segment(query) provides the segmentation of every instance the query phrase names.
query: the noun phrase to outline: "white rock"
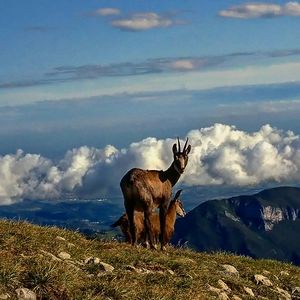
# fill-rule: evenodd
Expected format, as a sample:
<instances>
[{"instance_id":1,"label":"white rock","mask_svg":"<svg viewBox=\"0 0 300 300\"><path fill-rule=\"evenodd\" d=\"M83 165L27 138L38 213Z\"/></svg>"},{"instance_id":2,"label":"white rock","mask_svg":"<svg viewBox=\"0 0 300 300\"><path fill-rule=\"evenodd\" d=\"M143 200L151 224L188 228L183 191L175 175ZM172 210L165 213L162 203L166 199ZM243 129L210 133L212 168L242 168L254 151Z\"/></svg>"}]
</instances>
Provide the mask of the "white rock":
<instances>
[{"instance_id":1,"label":"white rock","mask_svg":"<svg viewBox=\"0 0 300 300\"><path fill-rule=\"evenodd\" d=\"M102 262L100 262L99 265L100 269L105 272L113 272L114 268L112 265Z\"/></svg>"},{"instance_id":2,"label":"white rock","mask_svg":"<svg viewBox=\"0 0 300 300\"><path fill-rule=\"evenodd\" d=\"M100 259L98 257L94 257L93 262L95 264L100 264Z\"/></svg>"},{"instance_id":3,"label":"white rock","mask_svg":"<svg viewBox=\"0 0 300 300\"><path fill-rule=\"evenodd\" d=\"M32 291L26 288L18 288L20 289L16 289L15 291L17 295L18 300L36 300L36 294Z\"/></svg>"},{"instance_id":4,"label":"white rock","mask_svg":"<svg viewBox=\"0 0 300 300\"><path fill-rule=\"evenodd\" d=\"M233 295L232 298L234 300L242 300L239 296L235 295Z\"/></svg>"},{"instance_id":5,"label":"white rock","mask_svg":"<svg viewBox=\"0 0 300 300\"><path fill-rule=\"evenodd\" d=\"M125 266L126 270L137 272L137 268L131 265L127 265Z\"/></svg>"},{"instance_id":6,"label":"white rock","mask_svg":"<svg viewBox=\"0 0 300 300\"><path fill-rule=\"evenodd\" d=\"M43 250L39 250L45 255L46 255L52 259L52 260L57 261L61 261L61 259L49 252Z\"/></svg>"},{"instance_id":7,"label":"white rock","mask_svg":"<svg viewBox=\"0 0 300 300\"><path fill-rule=\"evenodd\" d=\"M66 241L66 239L60 236L56 236L56 238L54 239L61 241Z\"/></svg>"},{"instance_id":8,"label":"white rock","mask_svg":"<svg viewBox=\"0 0 300 300\"><path fill-rule=\"evenodd\" d=\"M253 297L255 296L251 288L247 287L243 287L245 292L249 295Z\"/></svg>"},{"instance_id":9,"label":"white rock","mask_svg":"<svg viewBox=\"0 0 300 300\"><path fill-rule=\"evenodd\" d=\"M88 264L93 262L94 261L94 257L91 256L87 258L84 260L85 265L86 264Z\"/></svg>"},{"instance_id":10,"label":"white rock","mask_svg":"<svg viewBox=\"0 0 300 300\"><path fill-rule=\"evenodd\" d=\"M279 293L284 300L291 300L292 298L290 294L285 290L278 287L276 288Z\"/></svg>"},{"instance_id":11,"label":"white rock","mask_svg":"<svg viewBox=\"0 0 300 300\"><path fill-rule=\"evenodd\" d=\"M6 294L0 294L0 298L1 300L5 300L10 298L10 296L7 292Z\"/></svg>"},{"instance_id":12,"label":"white rock","mask_svg":"<svg viewBox=\"0 0 300 300\"><path fill-rule=\"evenodd\" d=\"M207 286L208 290L214 293L219 294L220 294L222 290L218 288L216 288L212 286L211 286L208 284Z\"/></svg>"},{"instance_id":13,"label":"white rock","mask_svg":"<svg viewBox=\"0 0 300 300\"><path fill-rule=\"evenodd\" d=\"M289 276L290 274L286 271L281 271L280 274L280 276Z\"/></svg>"},{"instance_id":14,"label":"white rock","mask_svg":"<svg viewBox=\"0 0 300 300\"><path fill-rule=\"evenodd\" d=\"M226 273L233 275L239 275L239 273L235 267L231 265L227 264L225 264L221 266L224 268L224 269Z\"/></svg>"},{"instance_id":15,"label":"white rock","mask_svg":"<svg viewBox=\"0 0 300 300\"><path fill-rule=\"evenodd\" d=\"M257 284L262 284L266 286L273 286L273 283L266 277L262 275L258 274L257 274L253 276L255 277L254 278Z\"/></svg>"},{"instance_id":16,"label":"white rock","mask_svg":"<svg viewBox=\"0 0 300 300\"><path fill-rule=\"evenodd\" d=\"M84 262L86 264L100 264L100 259L97 257L91 257L93 256L86 258Z\"/></svg>"},{"instance_id":17,"label":"white rock","mask_svg":"<svg viewBox=\"0 0 300 300\"><path fill-rule=\"evenodd\" d=\"M65 252L63 252L63 251L59 253L58 256L60 258L63 260L66 260L71 258L71 255L69 253Z\"/></svg>"},{"instance_id":18,"label":"white rock","mask_svg":"<svg viewBox=\"0 0 300 300\"><path fill-rule=\"evenodd\" d=\"M169 269L168 268L167 273L169 273L171 275L175 275L175 272L173 270Z\"/></svg>"},{"instance_id":19,"label":"white rock","mask_svg":"<svg viewBox=\"0 0 300 300\"><path fill-rule=\"evenodd\" d=\"M219 287L223 290L229 292L231 292L231 290L228 286L223 280L219 279L218 282Z\"/></svg>"},{"instance_id":20,"label":"white rock","mask_svg":"<svg viewBox=\"0 0 300 300\"><path fill-rule=\"evenodd\" d=\"M292 294L296 294L294 293L299 294L300 294L300 287L294 287L292 290Z\"/></svg>"}]
</instances>

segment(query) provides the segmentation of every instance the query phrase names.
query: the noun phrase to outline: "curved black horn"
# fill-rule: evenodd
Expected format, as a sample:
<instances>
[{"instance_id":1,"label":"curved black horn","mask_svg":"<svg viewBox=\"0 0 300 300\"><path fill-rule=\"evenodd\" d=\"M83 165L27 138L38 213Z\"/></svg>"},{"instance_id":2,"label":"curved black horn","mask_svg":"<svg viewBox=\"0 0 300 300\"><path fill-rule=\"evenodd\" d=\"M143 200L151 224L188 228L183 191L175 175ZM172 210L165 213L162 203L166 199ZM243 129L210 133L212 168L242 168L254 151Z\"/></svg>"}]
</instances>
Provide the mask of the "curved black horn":
<instances>
[{"instance_id":1,"label":"curved black horn","mask_svg":"<svg viewBox=\"0 0 300 300\"><path fill-rule=\"evenodd\" d=\"M175 195L174 200L175 200L179 198L182 191L182 189L181 189L177 191Z\"/></svg>"},{"instance_id":2,"label":"curved black horn","mask_svg":"<svg viewBox=\"0 0 300 300\"><path fill-rule=\"evenodd\" d=\"M177 137L178 143L178 151L180 154L181 150L179 137Z\"/></svg>"},{"instance_id":3,"label":"curved black horn","mask_svg":"<svg viewBox=\"0 0 300 300\"><path fill-rule=\"evenodd\" d=\"M187 137L184 147L183 152L185 152L188 141L188 137Z\"/></svg>"}]
</instances>

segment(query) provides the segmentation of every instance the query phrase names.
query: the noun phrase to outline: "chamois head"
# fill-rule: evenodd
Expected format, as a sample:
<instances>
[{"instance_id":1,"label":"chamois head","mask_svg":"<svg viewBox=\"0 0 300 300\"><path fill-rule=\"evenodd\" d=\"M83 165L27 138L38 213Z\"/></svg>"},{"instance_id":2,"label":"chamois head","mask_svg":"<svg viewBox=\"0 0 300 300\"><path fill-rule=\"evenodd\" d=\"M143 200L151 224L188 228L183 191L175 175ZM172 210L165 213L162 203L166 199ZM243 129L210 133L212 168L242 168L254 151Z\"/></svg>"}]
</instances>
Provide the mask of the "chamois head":
<instances>
[{"instance_id":1,"label":"chamois head","mask_svg":"<svg viewBox=\"0 0 300 300\"><path fill-rule=\"evenodd\" d=\"M176 170L179 174L181 174L183 173L188 162L188 153L189 155L191 148L191 144L190 146L189 144L187 148L188 139L187 137L184 147L182 152L181 149L179 138L178 139L178 150L176 143L173 146L172 151L173 149L174 162L174 166Z\"/></svg>"},{"instance_id":2,"label":"chamois head","mask_svg":"<svg viewBox=\"0 0 300 300\"><path fill-rule=\"evenodd\" d=\"M178 190L173 200L171 201L174 202L176 210L176 214L181 217L184 217L186 214L185 210L184 210L182 202L179 198L180 194L181 194L182 190Z\"/></svg>"}]
</instances>

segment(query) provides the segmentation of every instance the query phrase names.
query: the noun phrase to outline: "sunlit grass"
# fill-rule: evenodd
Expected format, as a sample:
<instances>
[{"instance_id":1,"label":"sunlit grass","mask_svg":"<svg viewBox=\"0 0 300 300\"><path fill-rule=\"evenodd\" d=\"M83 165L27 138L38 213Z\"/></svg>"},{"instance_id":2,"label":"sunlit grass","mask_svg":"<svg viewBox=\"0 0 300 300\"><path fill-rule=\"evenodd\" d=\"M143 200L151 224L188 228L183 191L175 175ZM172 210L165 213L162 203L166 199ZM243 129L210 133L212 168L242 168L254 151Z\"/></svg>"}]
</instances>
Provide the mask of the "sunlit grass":
<instances>
[{"instance_id":1,"label":"sunlit grass","mask_svg":"<svg viewBox=\"0 0 300 300\"><path fill-rule=\"evenodd\" d=\"M234 294L244 299L251 299L245 294L244 286L250 287L256 296L266 297L270 299L279 299L275 287L279 287L291 293L296 286L300 286L300 268L292 265L270 260L256 260L243 256L236 256L226 253L199 253L186 249L177 249L170 246L166 252L148 250L140 247L135 248L123 243L93 240L88 240L79 233L60 229L53 227L40 227L24 222L0 221L0 293L7 293L15 298L15 288L25 287L34 291L40 299L161 299L217 299L217 295L207 290L208 284L218 288L218 280L222 279L232 290L230 297ZM115 268L113 272L102 272L98 266L93 264L84 264L84 259L91 257L99 257L101 261L111 264ZM253 275L266 273L270 272L267 276L274 283L274 289L258 285L254 282ZM223 272L222 264L230 264L236 267L239 272L239 276L231 276ZM71 256L71 261L53 260L50 255L58 256L61 251L68 252ZM280 276L282 270L289 272L289 276ZM133 266L141 272L129 270L128 265ZM63 237L65 241L56 237Z\"/></svg>"}]
</instances>

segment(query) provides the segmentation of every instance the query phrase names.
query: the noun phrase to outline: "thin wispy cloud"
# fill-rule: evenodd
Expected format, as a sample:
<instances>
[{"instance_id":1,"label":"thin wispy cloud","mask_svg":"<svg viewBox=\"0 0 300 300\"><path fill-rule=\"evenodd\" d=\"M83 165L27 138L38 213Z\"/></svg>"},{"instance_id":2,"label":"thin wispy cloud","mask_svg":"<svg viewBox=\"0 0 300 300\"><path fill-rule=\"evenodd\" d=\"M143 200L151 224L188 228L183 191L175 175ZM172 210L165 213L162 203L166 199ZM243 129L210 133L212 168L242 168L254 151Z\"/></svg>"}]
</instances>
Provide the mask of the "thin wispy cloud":
<instances>
[{"instance_id":1,"label":"thin wispy cloud","mask_svg":"<svg viewBox=\"0 0 300 300\"><path fill-rule=\"evenodd\" d=\"M102 17L111 16L116 16L121 14L121 11L118 9L117 8L105 7L106 8L101 8L94 11L89 14L92 16L104 16Z\"/></svg>"},{"instance_id":2,"label":"thin wispy cloud","mask_svg":"<svg viewBox=\"0 0 300 300\"><path fill-rule=\"evenodd\" d=\"M58 83L69 82L81 80L88 80L111 77L116 77L137 76L151 74L193 72L197 71L214 70L219 69L223 67L230 68L237 66L246 66L257 63L261 59L273 59L285 57L300 56L300 49L287 49L285 50L276 50L265 52L247 52L233 53L215 56L210 56L178 57L150 59L139 62L128 62L104 65L100 64L93 64L77 66L58 66L47 72L41 78L33 79L28 79L13 81L8 79L4 81L0 82L0 89L19 88L53 84Z\"/></svg>"},{"instance_id":3,"label":"thin wispy cloud","mask_svg":"<svg viewBox=\"0 0 300 300\"><path fill-rule=\"evenodd\" d=\"M44 33L50 31L54 29L53 27L40 25L36 25L34 26L29 26L24 28L25 31L32 32L37 32Z\"/></svg>"},{"instance_id":4,"label":"thin wispy cloud","mask_svg":"<svg viewBox=\"0 0 300 300\"><path fill-rule=\"evenodd\" d=\"M218 15L222 17L229 18L249 19L258 18L271 18L283 16L300 16L300 3L296 2L287 2L286 4L282 5L270 3L259 2L253 3L249 2L244 4L233 6L227 9L220 11Z\"/></svg>"}]
</instances>

